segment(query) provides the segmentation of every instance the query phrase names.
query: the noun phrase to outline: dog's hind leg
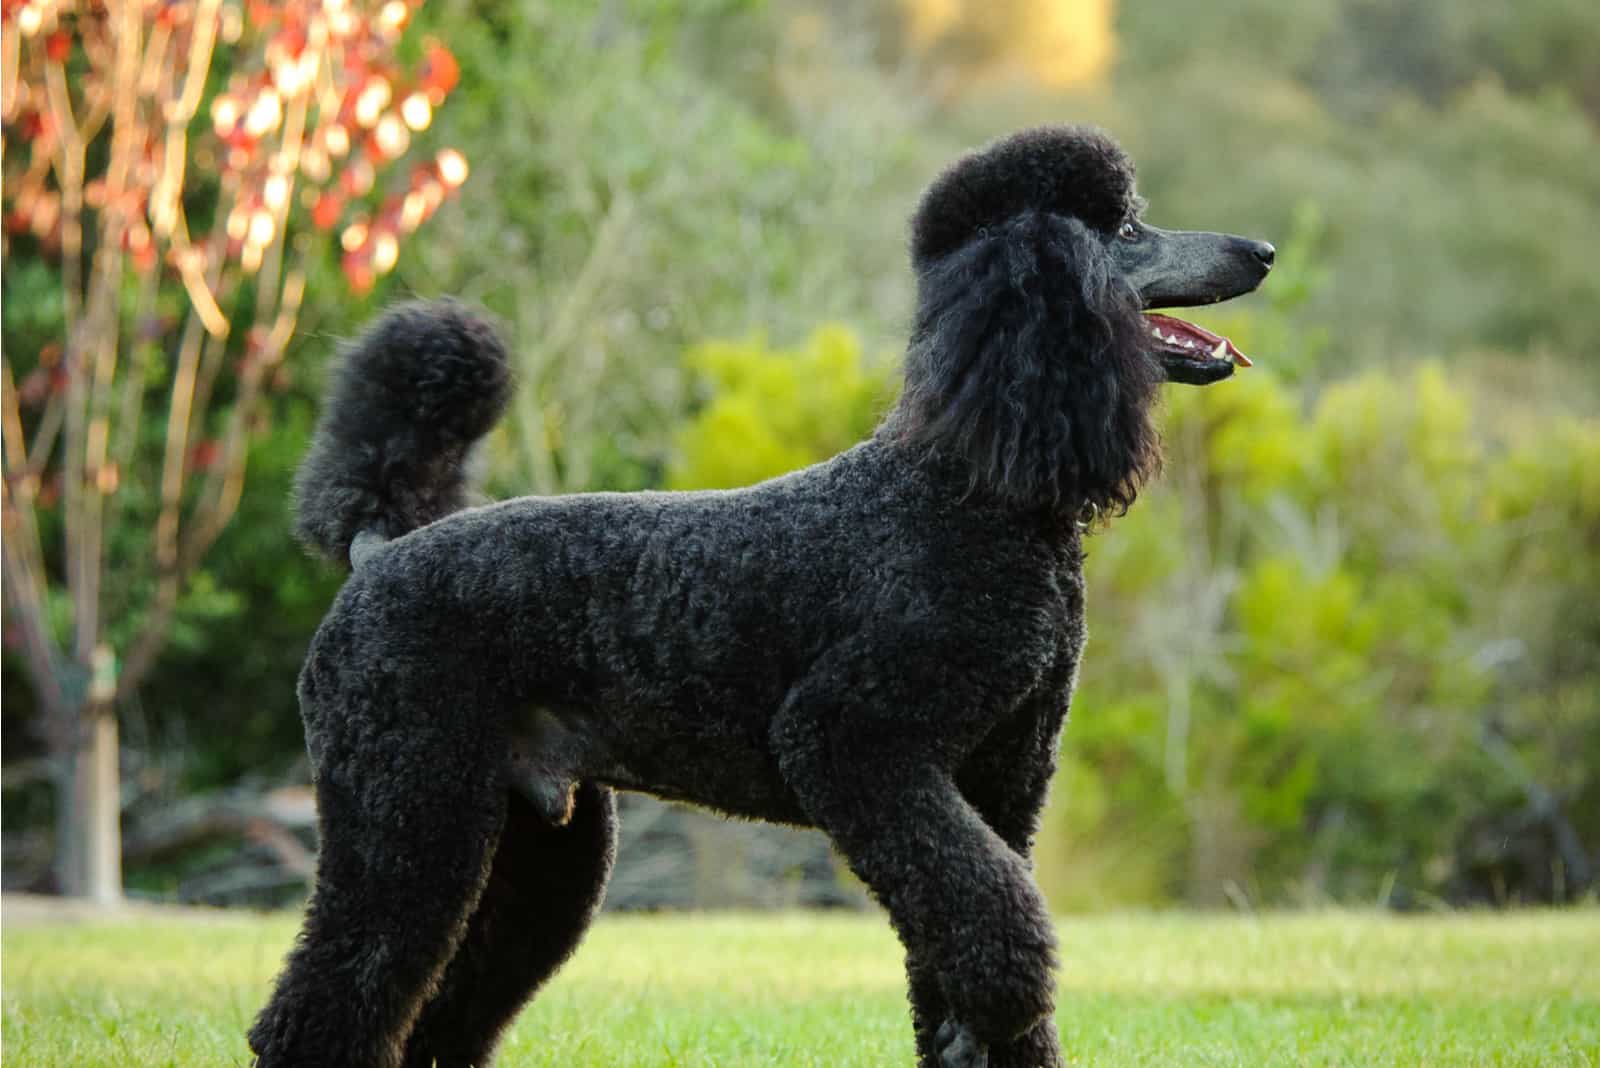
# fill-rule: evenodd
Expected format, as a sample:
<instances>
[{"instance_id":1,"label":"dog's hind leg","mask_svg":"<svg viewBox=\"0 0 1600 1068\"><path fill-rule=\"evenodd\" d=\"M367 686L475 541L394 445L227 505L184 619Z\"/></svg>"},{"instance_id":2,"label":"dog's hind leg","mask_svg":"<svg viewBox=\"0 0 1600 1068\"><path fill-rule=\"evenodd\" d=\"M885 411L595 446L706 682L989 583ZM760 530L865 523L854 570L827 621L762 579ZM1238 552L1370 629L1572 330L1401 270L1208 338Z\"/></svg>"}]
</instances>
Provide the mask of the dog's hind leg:
<instances>
[{"instance_id":1,"label":"dog's hind leg","mask_svg":"<svg viewBox=\"0 0 1600 1068\"><path fill-rule=\"evenodd\" d=\"M393 1068L400 1064L409 1031L463 936L486 881L507 808L503 777L489 771L504 751L504 738L471 712L474 697L468 685L441 686L436 669L414 659L412 671L376 654L379 643L325 623L301 677L301 700L315 772L321 839L316 887L297 943L249 1037L262 1068Z\"/></svg>"},{"instance_id":2,"label":"dog's hind leg","mask_svg":"<svg viewBox=\"0 0 1600 1068\"><path fill-rule=\"evenodd\" d=\"M460 946L440 982L438 992L423 1010L407 1047L405 1068L466 1068L488 1064L500 1035L529 997L565 962L580 940L600 904L615 855L616 829L615 802L610 790L592 783L578 785L569 819L557 827L519 792L514 792L487 885Z\"/></svg>"}]
</instances>

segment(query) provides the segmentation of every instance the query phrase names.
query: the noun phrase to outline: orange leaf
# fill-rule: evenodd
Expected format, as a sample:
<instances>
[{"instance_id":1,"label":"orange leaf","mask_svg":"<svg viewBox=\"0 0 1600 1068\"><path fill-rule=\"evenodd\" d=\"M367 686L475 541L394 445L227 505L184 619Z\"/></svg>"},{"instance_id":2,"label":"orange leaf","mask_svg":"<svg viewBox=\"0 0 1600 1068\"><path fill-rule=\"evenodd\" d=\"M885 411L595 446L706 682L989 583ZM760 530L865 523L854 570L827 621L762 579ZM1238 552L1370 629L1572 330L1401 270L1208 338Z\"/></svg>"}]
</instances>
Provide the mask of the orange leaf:
<instances>
[{"instance_id":1,"label":"orange leaf","mask_svg":"<svg viewBox=\"0 0 1600 1068\"><path fill-rule=\"evenodd\" d=\"M458 84L460 72L459 66L450 51L441 43L431 40L427 43L427 49L419 78L420 83L428 90L431 101L436 105Z\"/></svg>"},{"instance_id":2,"label":"orange leaf","mask_svg":"<svg viewBox=\"0 0 1600 1068\"><path fill-rule=\"evenodd\" d=\"M312 219L314 226L321 230L331 230L337 223L343 210L343 200L338 194L331 191L325 191L318 197L312 212Z\"/></svg>"}]
</instances>

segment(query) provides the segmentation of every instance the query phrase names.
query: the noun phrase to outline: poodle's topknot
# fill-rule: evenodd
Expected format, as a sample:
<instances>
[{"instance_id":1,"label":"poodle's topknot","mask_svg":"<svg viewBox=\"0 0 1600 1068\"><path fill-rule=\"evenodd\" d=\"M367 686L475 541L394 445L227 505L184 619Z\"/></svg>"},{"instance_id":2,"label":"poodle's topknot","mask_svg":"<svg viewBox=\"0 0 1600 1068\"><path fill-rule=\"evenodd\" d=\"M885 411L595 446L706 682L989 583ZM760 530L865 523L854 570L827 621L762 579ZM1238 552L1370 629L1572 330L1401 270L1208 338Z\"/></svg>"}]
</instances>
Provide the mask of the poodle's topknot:
<instances>
[{"instance_id":1,"label":"poodle's topknot","mask_svg":"<svg viewBox=\"0 0 1600 1068\"><path fill-rule=\"evenodd\" d=\"M962 246L976 234L1029 210L1074 217L1103 234L1115 231L1127 214L1134 196L1134 168L1130 159L1106 133L1092 126L1053 125L1019 131L958 160L934 180L921 199L911 224L911 251L913 266L920 273L928 264Z\"/></svg>"},{"instance_id":2,"label":"poodle's topknot","mask_svg":"<svg viewBox=\"0 0 1600 1068\"><path fill-rule=\"evenodd\" d=\"M506 349L487 319L452 300L407 303L387 312L342 354L310 449L295 478L296 532L309 547L341 564L348 559L352 543L363 531L390 540L459 509L466 504L468 456L474 443L494 426L509 400L513 384Z\"/></svg>"}]
</instances>

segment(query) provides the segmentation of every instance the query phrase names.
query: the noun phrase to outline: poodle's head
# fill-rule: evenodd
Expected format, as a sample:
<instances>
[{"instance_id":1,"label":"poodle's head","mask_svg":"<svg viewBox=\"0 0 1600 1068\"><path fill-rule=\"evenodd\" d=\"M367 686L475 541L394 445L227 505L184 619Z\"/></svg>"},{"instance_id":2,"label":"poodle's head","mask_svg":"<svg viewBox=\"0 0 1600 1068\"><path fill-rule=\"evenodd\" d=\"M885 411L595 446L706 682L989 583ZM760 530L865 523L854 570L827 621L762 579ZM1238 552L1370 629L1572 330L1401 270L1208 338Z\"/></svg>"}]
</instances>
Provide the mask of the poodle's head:
<instances>
[{"instance_id":1,"label":"poodle's head","mask_svg":"<svg viewBox=\"0 0 1600 1068\"><path fill-rule=\"evenodd\" d=\"M1227 377L1249 361L1226 339L1171 316L1143 314L1149 308L1215 303L1253 290L1271 267L1272 245L1230 235L1162 231L1142 223L1131 161L1106 134L1086 127L1044 127L1015 134L956 162L929 186L912 220L911 254L918 281L918 308L907 358L905 393L885 429L893 439L917 451L964 461L974 488L1015 507L1120 513L1159 466L1159 438L1149 419L1158 387L1164 380L1203 385Z\"/></svg>"}]
</instances>

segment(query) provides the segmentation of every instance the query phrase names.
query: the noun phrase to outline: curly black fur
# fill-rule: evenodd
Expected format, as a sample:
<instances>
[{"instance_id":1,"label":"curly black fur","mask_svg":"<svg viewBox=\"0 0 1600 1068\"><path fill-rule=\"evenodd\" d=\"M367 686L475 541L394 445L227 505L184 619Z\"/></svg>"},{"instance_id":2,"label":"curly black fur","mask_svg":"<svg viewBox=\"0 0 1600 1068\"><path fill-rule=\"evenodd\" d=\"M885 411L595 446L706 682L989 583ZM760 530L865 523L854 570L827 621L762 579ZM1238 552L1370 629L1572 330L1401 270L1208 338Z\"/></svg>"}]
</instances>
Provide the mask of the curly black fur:
<instances>
[{"instance_id":1,"label":"curly black fur","mask_svg":"<svg viewBox=\"0 0 1600 1068\"><path fill-rule=\"evenodd\" d=\"M525 498L444 516L462 497L461 459L506 401L505 354L488 327L453 304L413 305L385 317L348 355L300 481L302 533L336 559L359 537L393 540L362 558L313 641L299 686L324 842L303 933L249 1039L263 1067L484 1065L504 1025L575 947L604 890L614 839L610 789L639 789L744 816L821 827L884 907L905 947L918 1061L929 1068L1052 1068L1062 1062L1053 1013L1054 929L1027 860L1085 639L1079 517L1085 506L1125 508L1158 461L1148 414L1160 372L1133 342L1138 302L1103 250L1104 232L1132 205L1132 168L1103 134L1067 128L1028 132L959 163L932 186L913 225L920 301L902 400L873 438L820 465L741 491Z\"/></svg>"},{"instance_id":2,"label":"curly black fur","mask_svg":"<svg viewBox=\"0 0 1600 1068\"><path fill-rule=\"evenodd\" d=\"M1134 171L1122 149L1097 129L1082 127L1047 127L1024 131L959 160L932 182L912 220L911 253L918 280L918 300L902 403L887 425L906 447L928 454L948 453L965 461L973 486L1017 507L1123 513L1159 466L1159 439L1149 416L1163 374L1145 352L1139 297L1114 270L1104 240L1135 212Z\"/></svg>"},{"instance_id":3,"label":"curly black fur","mask_svg":"<svg viewBox=\"0 0 1600 1068\"><path fill-rule=\"evenodd\" d=\"M1149 415L1163 375L1141 346L1146 336L1137 296L1113 271L1102 243L1077 219L1032 209L990 226L958 248L923 264L901 405L888 422L889 431L907 448L929 454L947 453L964 460L974 487L1016 507L1120 512L1132 503L1141 484L1159 467L1159 439Z\"/></svg>"},{"instance_id":4,"label":"curly black fur","mask_svg":"<svg viewBox=\"0 0 1600 1068\"><path fill-rule=\"evenodd\" d=\"M1133 164L1121 148L1103 132L1087 126L1047 126L1018 132L956 161L932 182L912 219L911 254L914 269L919 272L990 229L1030 212L1074 218L1090 229L1109 237L1128 216L1135 200Z\"/></svg>"},{"instance_id":5,"label":"curly black fur","mask_svg":"<svg viewBox=\"0 0 1600 1068\"><path fill-rule=\"evenodd\" d=\"M506 350L490 324L451 300L429 304L417 302L394 308L342 353L322 416L295 482L297 533L309 547L341 564L347 561L352 540L365 529L385 538L395 537L466 506L468 456L474 444L496 424L511 396L512 380Z\"/></svg>"}]
</instances>

